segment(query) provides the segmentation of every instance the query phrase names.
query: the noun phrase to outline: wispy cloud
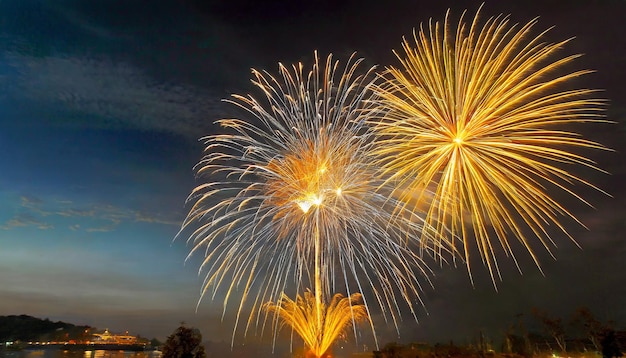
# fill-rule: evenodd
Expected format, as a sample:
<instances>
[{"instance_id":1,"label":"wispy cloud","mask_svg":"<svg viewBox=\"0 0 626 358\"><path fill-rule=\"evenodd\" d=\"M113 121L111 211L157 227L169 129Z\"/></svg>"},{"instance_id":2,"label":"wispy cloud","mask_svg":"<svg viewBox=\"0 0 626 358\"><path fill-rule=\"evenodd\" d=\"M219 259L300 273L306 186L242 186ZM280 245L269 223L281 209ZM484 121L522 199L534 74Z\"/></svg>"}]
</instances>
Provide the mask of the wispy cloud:
<instances>
[{"instance_id":1,"label":"wispy cloud","mask_svg":"<svg viewBox=\"0 0 626 358\"><path fill-rule=\"evenodd\" d=\"M121 223L140 223L179 226L182 219L175 213L148 212L123 208L111 205L90 205L79 207L69 200L52 200L46 201L34 196L21 196L18 208L19 212L0 226L0 229L7 230L23 227L35 227L43 230L55 228L47 221L59 219L71 222L62 225L72 231L99 232L110 232L116 230ZM72 220L81 220L79 222Z\"/></svg>"},{"instance_id":2,"label":"wispy cloud","mask_svg":"<svg viewBox=\"0 0 626 358\"><path fill-rule=\"evenodd\" d=\"M55 212L56 215L68 217L92 217L95 215L95 211L92 209L86 210L68 209L64 209Z\"/></svg>"},{"instance_id":3,"label":"wispy cloud","mask_svg":"<svg viewBox=\"0 0 626 358\"><path fill-rule=\"evenodd\" d=\"M128 63L112 61L108 59L71 56L45 57L34 57L13 53L4 53L5 61L15 68L18 77L14 79L5 77L3 86L11 96L18 100L35 101L39 106L72 112L76 120L69 118L59 122L68 125L98 127L127 127L145 130L167 131L197 138L212 120L220 116L221 98L204 89L188 85L161 82L151 78L139 69ZM85 120L84 116L89 116L90 120Z\"/></svg>"},{"instance_id":4,"label":"wispy cloud","mask_svg":"<svg viewBox=\"0 0 626 358\"><path fill-rule=\"evenodd\" d=\"M108 224L101 226L93 227L89 227L84 230L87 232L110 232L115 230L121 222L121 220L116 219L112 219Z\"/></svg>"},{"instance_id":5,"label":"wispy cloud","mask_svg":"<svg viewBox=\"0 0 626 358\"><path fill-rule=\"evenodd\" d=\"M29 210L42 216L47 216L52 214L41 209L41 205L44 204L42 200L36 197L30 196L21 196L20 199L20 205L21 207L29 209Z\"/></svg>"},{"instance_id":6,"label":"wispy cloud","mask_svg":"<svg viewBox=\"0 0 626 358\"><path fill-rule=\"evenodd\" d=\"M7 230L12 229L18 227L31 227L33 226L39 229L44 230L53 229L54 226L43 221L31 215L24 213L22 213L15 216L6 222L2 225L0 225L0 229Z\"/></svg>"},{"instance_id":7,"label":"wispy cloud","mask_svg":"<svg viewBox=\"0 0 626 358\"><path fill-rule=\"evenodd\" d=\"M135 212L135 221L138 222L154 223L159 224L179 226L182 223L180 219L167 218L161 215L149 215L146 213L139 212Z\"/></svg>"}]
</instances>

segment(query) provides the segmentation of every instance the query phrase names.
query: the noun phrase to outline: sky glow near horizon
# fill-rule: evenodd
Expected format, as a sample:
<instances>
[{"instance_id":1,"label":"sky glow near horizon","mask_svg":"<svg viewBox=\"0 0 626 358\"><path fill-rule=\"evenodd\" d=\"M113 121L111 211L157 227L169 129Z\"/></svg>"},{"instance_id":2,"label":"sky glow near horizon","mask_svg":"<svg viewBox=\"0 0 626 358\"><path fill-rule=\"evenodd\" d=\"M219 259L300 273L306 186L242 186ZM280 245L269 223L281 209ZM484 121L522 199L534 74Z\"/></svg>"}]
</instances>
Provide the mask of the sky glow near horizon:
<instances>
[{"instance_id":1,"label":"sky glow near horizon","mask_svg":"<svg viewBox=\"0 0 626 358\"><path fill-rule=\"evenodd\" d=\"M198 139L214 130L213 120L239 113L220 101L231 93L245 94L253 90L248 81L251 66L277 74L277 64L305 60L307 67L316 48L323 57L331 50L343 63L354 50L369 63L397 64L390 50L400 48L401 37L430 18L442 21L448 6L456 17L466 8L473 15L481 0L433 4L423 1L392 1L388 8L358 7L351 0L332 11L293 4L259 9L259 5L207 6L198 1L163 1L147 7L144 0L127 3L108 0L93 4L86 0L28 0L0 2L0 201L0 315L25 314L164 339L182 320L201 329L206 340L231 340L233 308L221 323L222 301L206 299L195 310L203 277L197 277L199 261L195 256L185 263L188 249L183 238L173 241L187 210L185 199L196 183L193 170L204 149ZM496 341L520 312L529 315L533 306L566 318L579 306L588 306L601 320L613 319L625 328L626 255L626 101L624 60L626 4L618 1L569 5L556 1L515 2L509 5L486 2L483 17L504 13L520 24L540 15L538 30L557 25L547 38L554 41L577 36L565 51L587 54L575 66L598 70L580 80L584 87L604 89L603 97L610 99L608 115L617 124L584 128L581 132L617 151L591 154L610 175L586 172L584 176L613 195L613 199L583 188L583 194L596 209L573 202L565 202L590 230L567 223L582 250L563 237L557 237L556 262L536 246L546 275L541 275L524 252L519 254L524 275L520 275L509 260L501 259L503 282L494 290L484 269L474 265L475 288L471 286L464 268L434 267L433 288L425 287L425 310L418 312L419 326L407 314L398 337L393 327L377 327L380 342L472 340L482 329ZM361 333L367 343L368 328ZM240 334L235 342L246 342Z\"/></svg>"}]
</instances>

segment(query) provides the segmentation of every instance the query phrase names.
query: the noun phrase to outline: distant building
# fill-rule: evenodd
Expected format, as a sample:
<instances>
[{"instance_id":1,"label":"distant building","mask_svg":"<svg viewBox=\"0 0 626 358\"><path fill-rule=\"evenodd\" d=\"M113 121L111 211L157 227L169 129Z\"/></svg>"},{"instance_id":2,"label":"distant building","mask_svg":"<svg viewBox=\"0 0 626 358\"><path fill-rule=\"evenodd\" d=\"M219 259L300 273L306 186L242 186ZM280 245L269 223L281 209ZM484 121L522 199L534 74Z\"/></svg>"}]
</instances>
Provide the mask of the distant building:
<instances>
[{"instance_id":1,"label":"distant building","mask_svg":"<svg viewBox=\"0 0 626 358\"><path fill-rule=\"evenodd\" d=\"M136 344L138 340L136 336L128 335L128 331L123 335L111 334L107 329L102 333L92 333L92 343L99 344Z\"/></svg>"}]
</instances>

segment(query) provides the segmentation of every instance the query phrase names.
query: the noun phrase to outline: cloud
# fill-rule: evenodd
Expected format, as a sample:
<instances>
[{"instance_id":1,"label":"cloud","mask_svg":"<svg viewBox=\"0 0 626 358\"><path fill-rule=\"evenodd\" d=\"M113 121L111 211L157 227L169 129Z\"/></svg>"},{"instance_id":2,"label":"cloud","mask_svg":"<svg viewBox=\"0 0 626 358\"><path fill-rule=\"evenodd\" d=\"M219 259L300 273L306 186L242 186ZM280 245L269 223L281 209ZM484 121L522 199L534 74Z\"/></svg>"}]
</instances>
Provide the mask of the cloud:
<instances>
[{"instance_id":1,"label":"cloud","mask_svg":"<svg viewBox=\"0 0 626 358\"><path fill-rule=\"evenodd\" d=\"M24 207L35 207L43 203L44 202L40 199L36 197L32 196L22 196L20 197L21 205Z\"/></svg>"},{"instance_id":2,"label":"cloud","mask_svg":"<svg viewBox=\"0 0 626 358\"><path fill-rule=\"evenodd\" d=\"M46 223L31 215L22 213L15 216L6 222L2 225L0 225L0 229L9 230L18 227L25 227L34 226L41 230L53 229L54 227L53 225Z\"/></svg>"},{"instance_id":3,"label":"cloud","mask_svg":"<svg viewBox=\"0 0 626 358\"><path fill-rule=\"evenodd\" d=\"M71 56L32 57L14 53L4 53L5 60L16 70L18 78L9 80L5 75L3 87L15 100L24 100L36 103L35 107L72 113L61 120L55 120L55 125L103 128L132 128L144 130L173 132L196 139L200 133L215 119L222 116L220 110L221 98L210 92L190 85L169 83L155 80L133 65L119 61L114 61L104 58L94 58Z\"/></svg>"},{"instance_id":4,"label":"cloud","mask_svg":"<svg viewBox=\"0 0 626 358\"><path fill-rule=\"evenodd\" d=\"M63 220L71 222L62 225L72 231L99 232L110 232L115 230L123 223L142 223L175 226L180 226L183 218L177 213L167 213L137 210L129 209L111 205L92 204L80 206L68 200L44 200L34 196L21 196L19 206L21 212L15 215L0 226L0 229L7 230L16 228L33 226L42 230L53 229L53 225L43 220L44 217L50 220ZM80 218L80 222L75 221Z\"/></svg>"},{"instance_id":5,"label":"cloud","mask_svg":"<svg viewBox=\"0 0 626 358\"><path fill-rule=\"evenodd\" d=\"M159 212L149 212L138 210L126 209L110 205L104 206L96 206L92 209L96 212L96 217L102 218L118 224L123 221L127 222L144 223L152 223L157 224L179 226L182 221L178 216L170 214L166 214Z\"/></svg>"},{"instance_id":6,"label":"cloud","mask_svg":"<svg viewBox=\"0 0 626 358\"><path fill-rule=\"evenodd\" d=\"M180 226L182 222L180 219L167 218L160 215L154 216L148 215L147 213L139 212L135 212L135 221L138 222L156 223L157 224L169 225Z\"/></svg>"},{"instance_id":7,"label":"cloud","mask_svg":"<svg viewBox=\"0 0 626 358\"><path fill-rule=\"evenodd\" d=\"M95 211L93 209L87 210L68 209L64 209L55 212L56 215L68 217L92 217L95 215Z\"/></svg>"},{"instance_id":8,"label":"cloud","mask_svg":"<svg viewBox=\"0 0 626 358\"><path fill-rule=\"evenodd\" d=\"M47 216L51 214L41 209L41 205L44 204L42 200L36 197L32 196L21 196L20 199L20 206L29 210L42 216Z\"/></svg>"},{"instance_id":9,"label":"cloud","mask_svg":"<svg viewBox=\"0 0 626 358\"><path fill-rule=\"evenodd\" d=\"M121 221L122 220L113 219L115 220L111 220L110 224L104 225L105 226L94 227L90 227L85 229L86 232L109 232L113 231L117 228Z\"/></svg>"}]
</instances>

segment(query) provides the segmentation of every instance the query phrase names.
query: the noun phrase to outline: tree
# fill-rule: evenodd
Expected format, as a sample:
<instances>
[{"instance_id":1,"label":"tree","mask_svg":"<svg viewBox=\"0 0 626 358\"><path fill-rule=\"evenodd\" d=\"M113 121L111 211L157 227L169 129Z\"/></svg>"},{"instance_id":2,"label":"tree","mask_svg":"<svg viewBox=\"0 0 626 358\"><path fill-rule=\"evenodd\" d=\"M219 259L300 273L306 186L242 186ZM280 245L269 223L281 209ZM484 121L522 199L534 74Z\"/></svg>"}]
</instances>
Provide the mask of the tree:
<instances>
[{"instance_id":1,"label":"tree","mask_svg":"<svg viewBox=\"0 0 626 358\"><path fill-rule=\"evenodd\" d=\"M382 348L383 356L386 358L398 358L403 348L402 345L399 344L395 342L390 342L385 345L383 349Z\"/></svg>"},{"instance_id":2,"label":"tree","mask_svg":"<svg viewBox=\"0 0 626 358\"><path fill-rule=\"evenodd\" d=\"M162 358L205 358L206 356L204 347L202 344L202 336L199 330L197 329L185 327L183 322L180 327L175 330L167 339L162 350Z\"/></svg>"},{"instance_id":3,"label":"tree","mask_svg":"<svg viewBox=\"0 0 626 358\"><path fill-rule=\"evenodd\" d=\"M530 340L529 334L526 328L524 314L520 313L515 315L515 320L509 327L505 334L505 338L503 348L503 352L509 354L517 354L524 357L529 357L533 356L533 349Z\"/></svg>"},{"instance_id":4,"label":"tree","mask_svg":"<svg viewBox=\"0 0 626 358\"><path fill-rule=\"evenodd\" d=\"M594 347L596 351L601 351L601 346L600 341L602 334L607 327L595 318L589 308L585 307L580 307L575 311L572 324L582 326L583 330L587 337Z\"/></svg>"},{"instance_id":5,"label":"tree","mask_svg":"<svg viewBox=\"0 0 626 358\"><path fill-rule=\"evenodd\" d=\"M602 336L600 342L602 350L602 356L605 358L609 358L620 357L623 355L620 349L618 341L616 335L615 331L612 329L606 329Z\"/></svg>"},{"instance_id":6,"label":"tree","mask_svg":"<svg viewBox=\"0 0 626 358\"><path fill-rule=\"evenodd\" d=\"M561 350L562 352L566 352L566 336L564 327L561 318L554 318L550 317L547 313L536 308L533 308L532 311L533 315L539 319L543 325L544 329L555 341L555 342Z\"/></svg>"},{"instance_id":7,"label":"tree","mask_svg":"<svg viewBox=\"0 0 626 358\"><path fill-rule=\"evenodd\" d=\"M153 347L160 347L162 345L162 341L161 343L157 338L152 338L150 341L150 346Z\"/></svg>"}]
</instances>

